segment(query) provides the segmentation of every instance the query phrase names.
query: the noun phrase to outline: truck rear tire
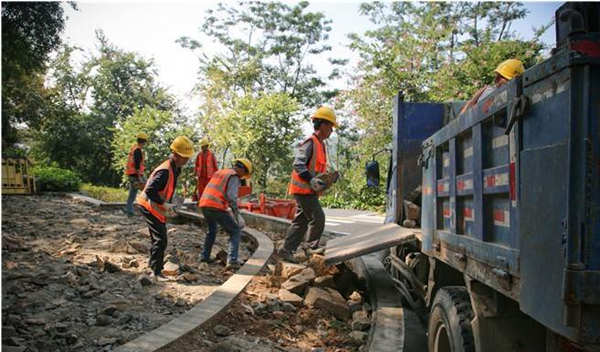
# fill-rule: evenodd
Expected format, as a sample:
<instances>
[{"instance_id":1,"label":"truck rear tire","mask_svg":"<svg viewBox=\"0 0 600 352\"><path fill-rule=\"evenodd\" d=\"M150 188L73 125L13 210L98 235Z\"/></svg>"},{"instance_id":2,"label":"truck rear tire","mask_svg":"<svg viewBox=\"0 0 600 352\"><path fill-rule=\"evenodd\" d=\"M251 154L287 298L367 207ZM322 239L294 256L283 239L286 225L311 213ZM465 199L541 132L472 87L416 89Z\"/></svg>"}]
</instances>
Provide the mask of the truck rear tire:
<instances>
[{"instance_id":1,"label":"truck rear tire","mask_svg":"<svg viewBox=\"0 0 600 352\"><path fill-rule=\"evenodd\" d=\"M429 352L475 352L475 347L473 333L471 322L473 318L473 313L468 292L465 287L457 286L448 286L438 290L431 308L428 330L428 346Z\"/></svg>"}]
</instances>

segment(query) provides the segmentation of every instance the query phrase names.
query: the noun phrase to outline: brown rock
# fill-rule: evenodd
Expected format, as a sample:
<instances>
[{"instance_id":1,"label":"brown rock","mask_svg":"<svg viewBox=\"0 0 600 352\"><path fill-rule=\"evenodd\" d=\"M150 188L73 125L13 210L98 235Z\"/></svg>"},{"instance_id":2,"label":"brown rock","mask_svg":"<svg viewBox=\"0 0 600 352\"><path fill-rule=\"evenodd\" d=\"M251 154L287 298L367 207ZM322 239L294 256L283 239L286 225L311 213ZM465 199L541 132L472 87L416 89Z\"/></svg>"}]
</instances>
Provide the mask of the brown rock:
<instances>
[{"instance_id":1,"label":"brown rock","mask_svg":"<svg viewBox=\"0 0 600 352\"><path fill-rule=\"evenodd\" d=\"M350 311L343 298L338 292L332 289L323 289L315 287L310 287L304 301L305 305L325 310L333 314L337 318L341 320L346 320L350 318Z\"/></svg>"},{"instance_id":2,"label":"brown rock","mask_svg":"<svg viewBox=\"0 0 600 352\"><path fill-rule=\"evenodd\" d=\"M325 276L320 276L316 278L314 282L314 286L319 287L329 287L333 288L335 287L335 283L332 275L323 275Z\"/></svg>"},{"instance_id":3,"label":"brown rock","mask_svg":"<svg viewBox=\"0 0 600 352\"><path fill-rule=\"evenodd\" d=\"M406 219L417 221L420 219L421 208L417 205L409 201L405 200L404 201L404 212L405 210Z\"/></svg>"},{"instance_id":4,"label":"brown rock","mask_svg":"<svg viewBox=\"0 0 600 352\"><path fill-rule=\"evenodd\" d=\"M415 228L416 226L416 221L414 220L409 219L405 219L402 224L403 227L410 228Z\"/></svg>"},{"instance_id":5,"label":"brown rock","mask_svg":"<svg viewBox=\"0 0 600 352\"><path fill-rule=\"evenodd\" d=\"M281 289L282 288L299 295L302 295L304 291L312 282L315 278L315 271L311 268L306 268L299 273L291 277L281 285Z\"/></svg>"},{"instance_id":6,"label":"brown rock","mask_svg":"<svg viewBox=\"0 0 600 352\"><path fill-rule=\"evenodd\" d=\"M128 243L137 253L146 254L150 253L149 252L148 246L139 241L132 241ZM147 229L145 229L145 232L147 232Z\"/></svg>"},{"instance_id":7,"label":"brown rock","mask_svg":"<svg viewBox=\"0 0 600 352\"><path fill-rule=\"evenodd\" d=\"M290 303L296 305L302 304L303 298L289 291L284 289L280 289L278 293L278 296L279 300L285 303Z\"/></svg>"},{"instance_id":8,"label":"brown rock","mask_svg":"<svg viewBox=\"0 0 600 352\"><path fill-rule=\"evenodd\" d=\"M359 292L355 291L349 296L349 299L353 301L362 302L362 297Z\"/></svg>"},{"instance_id":9,"label":"brown rock","mask_svg":"<svg viewBox=\"0 0 600 352\"><path fill-rule=\"evenodd\" d=\"M315 272L317 276L322 276L328 274L328 267L325 263L325 261L324 256L314 254L309 260L307 265L312 268Z\"/></svg>"},{"instance_id":10,"label":"brown rock","mask_svg":"<svg viewBox=\"0 0 600 352\"><path fill-rule=\"evenodd\" d=\"M199 276L195 274L191 273L184 273L183 275L183 279L188 282L194 282L199 280Z\"/></svg>"},{"instance_id":11,"label":"brown rock","mask_svg":"<svg viewBox=\"0 0 600 352\"><path fill-rule=\"evenodd\" d=\"M306 265L297 264L286 262L278 262L279 265L280 263L281 268L281 272L280 276L284 279L287 279L301 272L302 270L306 269Z\"/></svg>"},{"instance_id":12,"label":"brown rock","mask_svg":"<svg viewBox=\"0 0 600 352\"><path fill-rule=\"evenodd\" d=\"M164 265L162 272L163 275L174 276L178 275L179 271L179 265L176 264L171 262L166 262Z\"/></svg>"}]
</instances>

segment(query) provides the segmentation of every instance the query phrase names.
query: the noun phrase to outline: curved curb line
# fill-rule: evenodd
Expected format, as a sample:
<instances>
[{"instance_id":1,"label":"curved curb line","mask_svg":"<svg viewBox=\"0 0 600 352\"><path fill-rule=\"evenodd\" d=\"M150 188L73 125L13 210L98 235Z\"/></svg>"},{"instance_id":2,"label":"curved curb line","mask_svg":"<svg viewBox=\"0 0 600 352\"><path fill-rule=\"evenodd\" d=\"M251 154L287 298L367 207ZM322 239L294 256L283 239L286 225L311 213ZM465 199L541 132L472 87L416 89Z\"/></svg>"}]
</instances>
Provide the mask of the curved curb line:
<instances>
[{"instance_id":1,"label":"curved curb line","mask_svg":"<svg viewBox=\"0 0 600 352\"><path fill-rule=\"evenodd\" d=\"M228 307L258 272L265 266L273 251L273 243L264 233L245 227L244 232L256 240L258 246L252 257L232 276L203 301L181 316L115 349L116 352L149 352L157 350L175 341L200 326L206 323Z\"/></svg>"},{"instance_id":2,"label":"curved curb line","mask_svg":"<svg viewBox=\"0 0 600 352\"><path fill-rule=\"evenodd\" d=\"M365 279L369 291L370 303L374 310L372 316L372 325L367 343L369 351L384 352L390 351L399 352L421 352L427 350L427 342L425 334L416 313L402 307L400 296L397 292L391 279L377 256L377 252L350 260L353 269L359 277ZM270 231L285 231L292 221L265 215L242 211L245 220L248 225ZM324 233L337 237L346 235L333 231L324 231Z\"/></svg>"}]
</instances>

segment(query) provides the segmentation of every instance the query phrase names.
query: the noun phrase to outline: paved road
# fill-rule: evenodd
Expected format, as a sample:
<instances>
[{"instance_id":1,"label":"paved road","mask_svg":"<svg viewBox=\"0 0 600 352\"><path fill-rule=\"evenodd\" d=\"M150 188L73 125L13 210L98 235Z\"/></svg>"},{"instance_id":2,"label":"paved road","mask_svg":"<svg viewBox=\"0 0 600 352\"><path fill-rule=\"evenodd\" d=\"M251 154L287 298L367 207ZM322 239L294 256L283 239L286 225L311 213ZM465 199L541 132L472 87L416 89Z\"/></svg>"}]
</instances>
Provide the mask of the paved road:
<instances>
[{"instance_id":1,"label":"paved road","mask_svg":"<svg viewBox=\"0 0 600 352\"><path fill-rule=\"evenodd\" d=\"M369 231L383 224L385 216L374 212L356 210L338 209L330 209L326 208L324 209L326 216L326 229L348 235Z\"/></svg>"}]
</instances>

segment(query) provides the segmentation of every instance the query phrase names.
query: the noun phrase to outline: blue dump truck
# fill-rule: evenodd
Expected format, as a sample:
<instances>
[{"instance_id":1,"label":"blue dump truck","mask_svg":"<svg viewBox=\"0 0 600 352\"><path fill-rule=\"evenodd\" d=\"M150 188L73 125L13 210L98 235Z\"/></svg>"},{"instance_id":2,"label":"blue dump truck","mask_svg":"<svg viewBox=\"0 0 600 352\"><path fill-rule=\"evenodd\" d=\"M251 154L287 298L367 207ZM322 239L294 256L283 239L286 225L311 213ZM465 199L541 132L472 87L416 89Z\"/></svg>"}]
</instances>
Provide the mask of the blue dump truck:
<instances>
[{"instance_id":1,"label":"blue dump truck","mask_svg":"<svg viewBox=\"0 0 600 352\"><path fill-rule=\"evenodd\" d=\"M462 102L439 104L404 102L401 95L396 98L393 124L394 142L388 182L388 199L386 220L393 227L385 226L376 241L352 253L360 255L394 244L383 253L383 260L406 306L420 312L427 329L429 352L479 351L600 351L600 3L565 3L556 12L556 47L548 59L526 70L522 76L497 89L463 114L458 115ZM393 224L402 224L410 211L420 205L420 230L411 230ZM419 190L422 197L414 199L415 189Z\"/></svg>"}]
</instances>

